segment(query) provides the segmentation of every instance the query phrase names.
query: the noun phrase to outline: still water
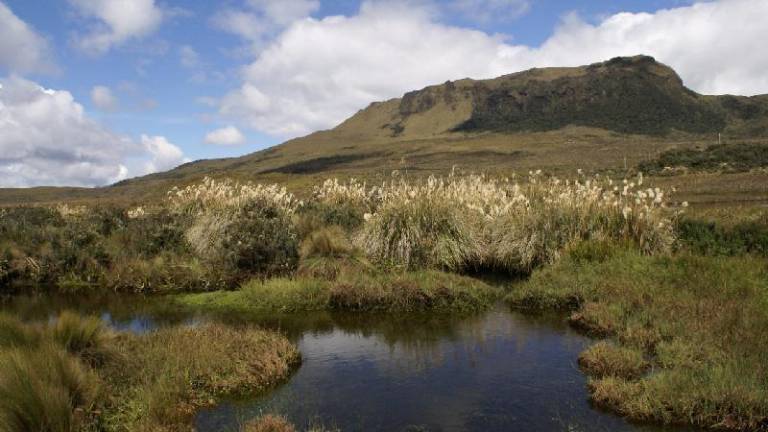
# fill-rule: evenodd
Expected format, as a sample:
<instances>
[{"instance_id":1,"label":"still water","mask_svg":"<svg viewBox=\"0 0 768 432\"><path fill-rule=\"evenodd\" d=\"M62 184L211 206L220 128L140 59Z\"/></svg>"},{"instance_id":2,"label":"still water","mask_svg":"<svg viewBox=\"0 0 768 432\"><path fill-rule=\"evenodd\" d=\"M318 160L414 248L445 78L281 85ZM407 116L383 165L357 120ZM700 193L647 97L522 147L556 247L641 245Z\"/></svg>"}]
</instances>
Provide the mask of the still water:
<instances>
[{"instance_id":1,"label":"still water","mask_svg":"<svg viewBox=\"0 0 768 432\"><path fill-rule=\"evenodd\" d=\"M530 316L511 311L501 305L481 315L458 317L431 314L395 315L374 315L317 313L275 317L216 317L190 316L173 310L156 300L122 298L118 301L73 301L45 298L20 298L4 305L29 319L43 319L64 308L100 315L117 329L142 332L164 325L193 325L207 319L223 319L237 326L248 322L279 330L296 341L302 354L302 364L287 381L269 392L244 400L231 400L197 414L195 427L200 432L236 431L247 420L266 413L282 414L301 427L319 426L347 431L679 431L684 429L631 424L618 417L595 408L589 404L585 377L576 366L577 355L593 341L569 329L560 315Z\"/></svg>"}]
</instances>

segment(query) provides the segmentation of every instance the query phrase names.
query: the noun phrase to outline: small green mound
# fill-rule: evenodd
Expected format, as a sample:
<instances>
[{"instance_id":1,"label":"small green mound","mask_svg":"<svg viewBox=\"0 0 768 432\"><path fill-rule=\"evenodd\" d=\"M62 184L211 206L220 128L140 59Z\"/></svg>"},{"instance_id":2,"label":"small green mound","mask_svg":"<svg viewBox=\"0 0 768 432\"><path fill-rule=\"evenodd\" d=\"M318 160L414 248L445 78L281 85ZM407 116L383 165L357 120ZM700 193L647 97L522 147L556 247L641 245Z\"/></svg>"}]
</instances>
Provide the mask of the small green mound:
<instances>
[{"instance_id":1,"label":"small green mound","mask_svg":"<svg viewBox=\"0 0 768 432\"><path fill-rule=\"evenodd\" d=\"M476 279L437 271L419 271L391 274L346 274L334 281L299 277L292 279L253 280L245 284L237 291L227 291L197 294L182 294L174 297L179 304L196 310L220 312L250 313L291 312L329 309L363 311L415 311L426 310L449 311L475 311L489 307L499 294L498 290Z\"/></svg>"},{"instance_id":2,"label":"small green mound","mask_svg":"<svg viewBox=\"0 0 768 432\"><path fill-rule=\"evenodd\" d=\"M613 376L628 379L635 379L640 377L648 368L649 364L644 358L643 353L637 350L619 346L606 342L598 342L583 352L579 357L579 364L583 371L589 375L598 378Z\"/></svg>"}]
</instances>

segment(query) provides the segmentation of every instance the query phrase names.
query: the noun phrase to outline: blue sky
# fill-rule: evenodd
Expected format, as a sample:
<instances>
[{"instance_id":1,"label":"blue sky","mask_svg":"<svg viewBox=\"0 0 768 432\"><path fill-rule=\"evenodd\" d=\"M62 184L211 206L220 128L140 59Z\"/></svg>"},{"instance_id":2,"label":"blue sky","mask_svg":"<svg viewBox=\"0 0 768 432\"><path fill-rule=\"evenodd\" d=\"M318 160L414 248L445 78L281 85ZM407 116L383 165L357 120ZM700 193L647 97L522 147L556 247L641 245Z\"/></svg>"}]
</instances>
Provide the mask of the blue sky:
<instances>
[{"instance_id":1,"label":"blue sky","mask_svg":"<svg viewBox=\"0 0 768 432\"><path fill-rule=\"evenodd\" d=\"M706 93L767 93L766 60L745 55L753 40L766 40L768 11L767 0L725 0L706 2L667 0L404 0L400 1L318 0L162 0L0 0L0 79L6 79L0 97L17 87L28 89L25 101L0 105L0 126L5 108L15 141L0 134L0 150L13 156L0 160L0 187L51 184L97 185L196 159L242 155L318 129L331 127L373 100L395 97L403 92L448 79L490 77L535 66L584 64L617 55L651 54L676 68L690 87ZM72 96L64 107L58 102L58 120L30 117L31 102L53 98L49 93L35 94L34 86ZM80 108L84 109L81 125L71 131L63 119ZM62 126L55 139L41 136L41 126L49 122ZM752 22L741 29L725 31L741 18Z\"/></svg>"}]
</instances>

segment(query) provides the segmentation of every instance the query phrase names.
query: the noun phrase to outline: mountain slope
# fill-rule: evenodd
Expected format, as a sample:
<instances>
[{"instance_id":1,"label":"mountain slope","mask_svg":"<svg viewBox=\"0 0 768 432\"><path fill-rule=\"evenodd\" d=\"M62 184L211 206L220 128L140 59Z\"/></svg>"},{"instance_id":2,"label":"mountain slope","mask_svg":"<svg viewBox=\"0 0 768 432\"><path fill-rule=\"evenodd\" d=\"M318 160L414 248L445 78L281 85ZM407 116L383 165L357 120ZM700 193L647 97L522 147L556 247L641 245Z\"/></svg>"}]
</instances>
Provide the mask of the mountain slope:
<instances>
[{"instance_id":1,"label":"mountain slope","mask_svg":"<svg viewBox=\"0 0 768 432\"><path fill-rule=\"evenodd\" d=\"M623 169L648 160L661 151L677 148L685 149L717 142L719 132L730 140L761 140L768 136L768 96L704 96L687 89L678 75L670 68L645 55L615 59L582 67L533 69L488 80L465 79L428 87L388 101L373 103L333 129L291 140L272 148L237 158L197 161L166 172L124 181L109 187L92 189L54 188L0 191L0 203L48 201L59 199L107 199L141 201L159 197L171 186L196 181L207 175L251 180L284 182L294 189L301 190L327 176L357 176L379 181L396 169L415 175L445 172L456 166L465 170L507 173L539 168L554 171Z\"/></svg>"}]
</instances>

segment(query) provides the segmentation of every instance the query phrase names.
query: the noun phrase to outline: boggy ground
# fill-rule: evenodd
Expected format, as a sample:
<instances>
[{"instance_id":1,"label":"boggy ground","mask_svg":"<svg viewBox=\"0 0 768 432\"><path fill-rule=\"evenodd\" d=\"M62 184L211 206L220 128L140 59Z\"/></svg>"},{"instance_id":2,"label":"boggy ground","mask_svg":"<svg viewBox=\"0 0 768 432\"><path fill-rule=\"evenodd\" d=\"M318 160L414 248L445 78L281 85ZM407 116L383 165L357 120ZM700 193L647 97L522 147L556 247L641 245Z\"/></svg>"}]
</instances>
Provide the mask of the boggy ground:
<instances>
[{"instance_id":1,"label":"boggy ground","mask_svg":"<svg viewBox=\"0 0 768 432\"><path fill-rule=\"evenodd\" d=\"M98 318L82 317L65 311L51 324L24 324L11 317L0 316L0 413L0 429L7 431L48 431L65 432L77 430L108 431L187 431L196 409L214 404L221 396L248 394L265 390L285 378L299 361L298 351L288 340L276 333L253 328L234 328L218 324L167 328L140 335L110 332Z\"/></svg>"},{"instance_id":2,"label":"boggy ground","mask_svg":"<svg viewBox=\"0 0 768 432\"><path fill-rule=\"evenodd\" d=\"M701 256L683 253L673 256L650 257L610 245L590 243L573 249L565 259L550 267L536 271L529 280L508 295L507 300L513 306L525 309L566 308L573 310L570 320L573 326L604 339L587 350L578 358L582 369L591 376L589 391L594 402L634 419L742 430L764 430L768 428L768 273L768 263L764 258Z\"/></svg>"},{"instance_id":3,"label":"boggy ground","mask_svg":"<svg viewBox=\"0 0 768 432\"><path fill-rule=\"evenodd\" d=\"M748 218L723 222L721 216L706 214L685 218L667 192L644 185L642 176L620 182L602 177L584 177L569 181L532 173L526 181L471 176L413 181L397 177L378 188L361 183L330 181L316 187L312 199L302 202L280 187L211 180L172 192L166 205L146 208L29 207L0 210L0 292L13 293L42 287L65 292L141 292L172 295L176 303L193 310L246 313L322 310L471 312L486 308L503 295L502 289L460 273L495 271L530 279L512 287L506 299L517 308L572 308L572 324L605 340L583 353L579 363L593 378L589 388L595 402L635 419L746 429L765 429L768 404L766 373L768 220L764 211L749 212ZM143 336L106 333L100 322L67 315L49 326L24 325L11 318L2 318L0 345L6 367L0 373L0 391L8 396L0 406L0 418L8 430L175 430L185 425L194 409L214 402L221 395L260 391L286 376L299 354L282 336L256 329L236 329L218 325L160 330Z\"/></svg>"}]
</instances>

